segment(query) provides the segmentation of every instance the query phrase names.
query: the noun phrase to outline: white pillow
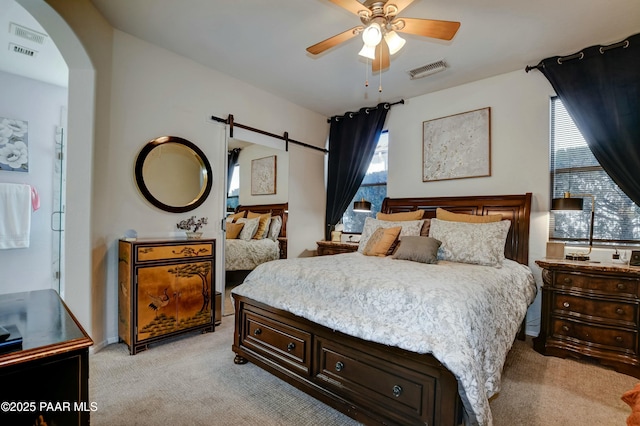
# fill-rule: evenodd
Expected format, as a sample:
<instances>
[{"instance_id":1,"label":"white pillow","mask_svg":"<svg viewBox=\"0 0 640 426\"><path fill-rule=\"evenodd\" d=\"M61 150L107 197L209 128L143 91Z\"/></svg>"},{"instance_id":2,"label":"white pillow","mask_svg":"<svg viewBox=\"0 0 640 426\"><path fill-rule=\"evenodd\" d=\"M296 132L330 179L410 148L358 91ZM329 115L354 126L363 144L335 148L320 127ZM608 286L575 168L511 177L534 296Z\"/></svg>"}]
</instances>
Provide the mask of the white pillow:
<instances>
[{"instance_id":1,"label":"white pillow","mask_svg":"<svg viewBox=\"0 0 640 426\"><path fill-rule=\"evenodd\" d=\"M504 253L506 239L511 223L508 219L491 223L471 223L447 221L436 219L431 219L429 236L443 242L438 251L438 259L464 263L478 264L497 267L501 267L505 258Z\"/></svg>"},{"instance_id":2,"label":"white pillow","mask_svg":"<svg viewBox=\"0 0 640 426\"><path fill-rule=\"evenodd\" d=\"M282 226L282 217L280 216L272 216L271 221L271 223L268 232L267 238L269 238L274 241L276 241L277 240L281 230Z\"/></svg>"},{"instance_id":3,"label":"white pillow","mask_svg":"<svg viewBox=\"0 0 640 426\"><path fill-rule=\"evenodd\" d=\"M401 230L399 236L401 238L406 235L419 236L424 220L396 221L388 221L375 219L371 217L366 217L358 248L358 252L363 253L367 243L372 234L380 227L385 228L397 227L400 226Z\"/></svg>"},{"instance_id":4,"label":"white pillow","mask_svg":"<svg viewBox=\"0 0 640 426\"><path fill-rule=\"evenodd\" d=\"M250 219L246 218L241 218L236 221L236 223L245 223L237 239L248 241L252 239L259 225L260 217Z\"/></svg>"}]
</instances>

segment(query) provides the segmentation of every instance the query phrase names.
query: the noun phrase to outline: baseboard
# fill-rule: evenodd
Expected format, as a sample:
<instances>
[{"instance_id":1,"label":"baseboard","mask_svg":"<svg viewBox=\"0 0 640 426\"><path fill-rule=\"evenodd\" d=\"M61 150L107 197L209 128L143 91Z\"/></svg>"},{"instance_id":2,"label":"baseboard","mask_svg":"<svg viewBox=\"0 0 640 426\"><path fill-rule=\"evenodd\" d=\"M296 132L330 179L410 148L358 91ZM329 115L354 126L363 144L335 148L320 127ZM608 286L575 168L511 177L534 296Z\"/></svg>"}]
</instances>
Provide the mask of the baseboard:
<instances>
[{"instance_id":1,"label":"baseboard","mask_svg":"<svg viewBox=\"0 0 640 426\"><path fill-rule=\"evenodd\" d=\"M112 337L112 338L107 339L99 343L94 343L89 349L89 354L93 354L98 352L106 347L111 344L118 343L120 338L116 337Z\"/></svg>"}]
</instances>

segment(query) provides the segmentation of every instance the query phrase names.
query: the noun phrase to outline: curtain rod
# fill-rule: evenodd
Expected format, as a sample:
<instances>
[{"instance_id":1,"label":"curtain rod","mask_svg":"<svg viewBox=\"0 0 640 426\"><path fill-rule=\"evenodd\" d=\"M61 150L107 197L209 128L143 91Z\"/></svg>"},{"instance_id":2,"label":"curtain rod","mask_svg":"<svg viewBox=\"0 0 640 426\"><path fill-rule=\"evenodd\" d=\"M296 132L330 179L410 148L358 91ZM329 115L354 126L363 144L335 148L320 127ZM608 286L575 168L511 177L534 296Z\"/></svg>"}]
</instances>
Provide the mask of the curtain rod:
<instances>
[{"instance_id":1,"label":"curtain rod","mask_svg":"<svg viewBox=\"0 0 640 426\"><path fill-rule=\"evenodd\" d=\"M351 116L359 114L359 112L348 112L340 116L333 116L327 119L327 122L330 123L334 118L347 116L345 115L350 114ZM398 101L393 103L380 103L383 105L387 105L390 107L399 104L404 104L404 99L402 99ZM374 106L376 107L370 107L366 109L371 109L373 110L378 108L378 106Z\"/></svg>"},{"instance_id":2,"label":"curtain rod","mask_svg":"<svg viewBox=\"0 0 640 426\"><path fill-rule=\"evenodd\" d=\"M599 46L599 54L604 54L605 51L616 48L620 47L627 48L630 44L628 39L620 42L605 46ZM563 62L574 59L583 59L585 54L581 51L571 55L557 58L557 63L561 65ZM528 72L534 69L540 69L544 68L544 64L542 60L541 62L534 66L525 66L525 72L529 73Z\"/></svg>"},{"instance_id":3,"label":"curtain rod","mask_svg":"<svg viewBox=\"0 0 640 426\"><path fill-rule=\"evenodd\" d=\"M285 149L288 153L289 147L289 143L291 143L323 152L328 154L328 150L289 138L288 132L284 132L283 136L275 134L235 122L232 114L230 114L227 119L223 119L215 116L211 116L211 119L215 120L215 121L227 124L230 126L230 137L233 137L233 130L234 126L240 128L264 135L285 141Z\"/></svg>"}]
</instances>

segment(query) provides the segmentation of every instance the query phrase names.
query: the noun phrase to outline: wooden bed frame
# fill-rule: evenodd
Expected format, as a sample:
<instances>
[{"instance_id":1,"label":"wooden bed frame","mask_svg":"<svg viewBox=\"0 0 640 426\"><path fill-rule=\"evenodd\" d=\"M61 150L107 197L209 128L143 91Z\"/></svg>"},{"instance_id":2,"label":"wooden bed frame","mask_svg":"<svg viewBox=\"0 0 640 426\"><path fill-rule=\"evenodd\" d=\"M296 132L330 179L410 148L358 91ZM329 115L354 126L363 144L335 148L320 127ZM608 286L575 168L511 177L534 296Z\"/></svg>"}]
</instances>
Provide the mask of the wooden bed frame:
<instances>
[{"instance_id":1,"label":"wooden bed frame","mask_svg":"<svg viewBox=\"0 0 640 426\"><path fill-rule=\"evenodd\" d=\"M287 312L244 297L235 296L235 331L232 349L236 353L235 362L241 364L250 361L312 396L357 420L366 424L390 424L407 425L412 424L452 426L462 424L463 410L455 376L430 354L420 354L348 336ZM531 206L531 192L522 195L385 199L381 211L390 213L424 209L428 218L434 217L436 208L440 207L451 211L478 215L499 214L512 221L505 247L505 257L528 265L529 226Z\"/></svg>"}]
</instances>

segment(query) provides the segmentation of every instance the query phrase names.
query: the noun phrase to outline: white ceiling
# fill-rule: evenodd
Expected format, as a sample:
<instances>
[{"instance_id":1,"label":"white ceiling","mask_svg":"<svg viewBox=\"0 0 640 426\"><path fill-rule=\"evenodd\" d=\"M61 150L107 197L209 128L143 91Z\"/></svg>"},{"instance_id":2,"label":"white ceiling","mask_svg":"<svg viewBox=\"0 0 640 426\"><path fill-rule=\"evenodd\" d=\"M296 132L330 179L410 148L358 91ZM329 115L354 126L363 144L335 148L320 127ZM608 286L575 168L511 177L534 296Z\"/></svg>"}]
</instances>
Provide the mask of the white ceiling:
<instances>
[{"instance_id":1,"label":"white ceiling","mask_svg":"<svg viewBox=\"0 0 640 426\"><path fill-rule=\"evenodd\" d=\"M415 0L399 16L461 21L460 30L450 42L403 34L407 42L404 48L391 58L390 69L371 77L370 69L358 55L362 42L356 37L316 57L306 53L306 47L360 24L358 17L327 0L90 0L115 28L162 47L327 116L387 101L405 99L472 81L524 68L550 56L570 54L590 45L614 43L640 31L640 0ZM443 60L449 65L446 70L420 79L410 80L407 71L437 60ZM0 0L1 11L15 0ZM365 71L368 67L369 87L365 87ZM377 92L381 76L383 93ZM0 18L6 20L6 16L0 11Z\"/></svg>"}]
</instances>

